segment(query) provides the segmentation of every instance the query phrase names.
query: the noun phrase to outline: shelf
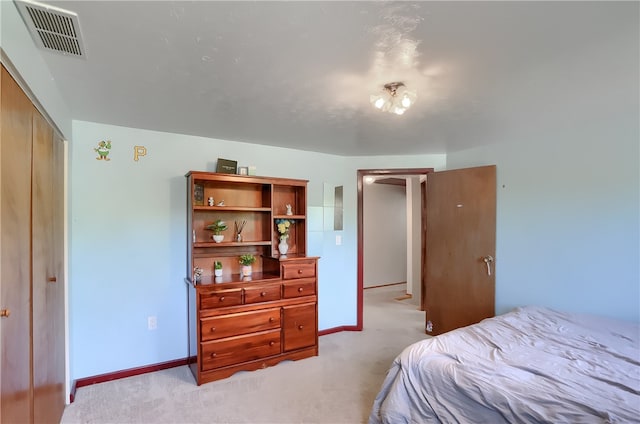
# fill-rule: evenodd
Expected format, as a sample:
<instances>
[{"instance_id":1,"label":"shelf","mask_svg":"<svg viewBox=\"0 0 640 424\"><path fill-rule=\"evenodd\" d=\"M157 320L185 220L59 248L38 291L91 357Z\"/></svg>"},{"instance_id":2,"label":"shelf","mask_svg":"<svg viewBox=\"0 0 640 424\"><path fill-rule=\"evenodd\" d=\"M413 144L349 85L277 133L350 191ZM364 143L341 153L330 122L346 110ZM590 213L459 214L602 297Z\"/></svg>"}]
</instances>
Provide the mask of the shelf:
<instances>
[{"instance_id":1,"label":"shelf","mask_svg":"<svg viewBox=\"0 0 640 424\"><path fill-rule=\"evenodd\" d=\"M251 212L270 212L272 208L266 207L247 207L225 206L194 206L193 209L195 211L217 211L215 212L221 211L236 212L240 211Z\"/></svg>"},{"instance_id":2,"label":"shelf","mask_svg":"<svg viewBox=\"0 0 640 424\"><path fill-rule=\"evenodd\" d=\"M305 215L274 215L274 219L284 219L299 220L303 220L306 218Z\"/></svg>"},{"instance_id":3,"label":"shelf","mask_svg":"<svg viewBox=\"0 0 640 424\"><path fill-rule=\"evenodd\" d=\"M268 246L273 243L270 241L256 241L234 242L225 242L217 243L212 241L210 242L197 242L193 243L193 247L196 248L212 247L219 248L241 246Z\"/></svg>"},{"instance_id":4,"label":"shelf","mask_svg":"<svg viewBox=\"0 0 640 424\"><path fill-rule=\"evenodd\" d=\"M242 277L241 274L227 274L220 277L208 276L203 276L200 281L196 282L196 285L206 285L232 283L241 283L262 281L269 280L275 280L280 278L279 273L270 273L256 272L254 271L250 277Z\"/></svg>"}]
</instances>

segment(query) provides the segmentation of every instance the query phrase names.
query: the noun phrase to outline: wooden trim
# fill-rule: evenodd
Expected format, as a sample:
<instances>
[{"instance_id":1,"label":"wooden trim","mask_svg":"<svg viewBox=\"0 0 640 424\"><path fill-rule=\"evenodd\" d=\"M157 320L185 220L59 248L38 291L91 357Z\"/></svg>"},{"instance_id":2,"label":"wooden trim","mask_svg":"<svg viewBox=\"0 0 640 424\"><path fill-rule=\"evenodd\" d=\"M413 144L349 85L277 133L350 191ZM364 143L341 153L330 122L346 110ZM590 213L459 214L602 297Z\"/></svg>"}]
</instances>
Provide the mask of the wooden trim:
<instances>
[{"instance_id":1,"label":"wooden trim","mask_svg":"<svg viewBox=\"0 0 640 424\"><path fill-rule=\"evenodd\" d=\"M406 187L406 179L404 178L382 178L374 180L374 183L379 184L395 185L400 186Z\"/></svg>"},{"instance_id":2,"label":"wooden trim","mask_svg":"<svg viewBox=\"0 0 640 424\"><path fill-rule=\"evenodd\" d=\"M189 358L180 359L142 367L128 369L84 378L76 380L72 383L70 394L70 403L74 402L77 388L119 379L157 371L190 364ZM319 331L317 336L321 336L346 331L361 331L357 326L340 326ZM194 356L192 362L196 359Z\"/></svg>"},{"instance_id":3,"label":"wooden trim","mask_svg":"<svg viewBox=\"0 0 640 424\"><path fill-rule=\"evenodd\" d=\"M73 403L75 399L76 387L76 383L77 382L73 381L71 387L69 397L70 399L70 403Z\"/></svg>"},{"instance_id":4,"label":"wooden trim","mask_svg":"<svg viewBox=\"0 0 640 424\"><path fill-rule=\"evenodd\" d=\"M363 248L364 239L363 216L363 192L364 176L368 175L366 171L362 170L358 170L357 173L357 323L356 327L360 332L363 328L363 303L364 277Z\"/></svg>"},{"instance_id":5,"label":"wooden trim","mask_svg":"<svg viewBox=\"0 0 640 424\"><path fill-rule=\"evenodd\" d=\"M5 69L12 77L23 91L39 112L52 127L54 131L61 139L66 140L60 128L44 108L26 82L22 77L13 63L9 58L5 51L0 46L0 62Z\"/></svg>"},{"instance_id":6,"label":"wooden trim","mask_svg":"<svg viewBox=\"0 0 640 424\"><path fill-rule=\"evenodd\" d=\"M363 329L363 299L364 283L363 278L364 270L363 255L364 248L363 205L363 193L364 177L370 175L374 176L389 175L425 175L429 173L434 172L434 168L404 168L400 169L365 169L357 170L357 330L360 331Z\"/></svg>"},{"instance_id":7,"label":"wooden trim","mask_svg":"<svg viewBox=\"0 0 640 424\"><path fill-rule=\"evenodd\" d=\"M88 377L76 380L73 382L70 396L70 402L74 401L76 389L82 387L114 380L143 374L181 366L189 364L189 357L180 359L134 368Z\"/></svg>"},{"instance_id":8,"label":"wooden trim","mask_svg":"<svg viewBox=\"0 0 640 424\"><path fill-rule=\"evenodd\" d=\"M335 327L319 331L318 334L319 336L323 336L344 331L361 331L361 329L356 326L338 326L340 327Z\"/></svg>"},{"instance_id":9,"label":"wooden trim","mask_svg":"<svg viewBox=\"0 0 640 424\"><path fill-rule=\"evenodd\" d=\"M364 290L376 288L388 287L398 285L406 284L406 281L402 282L400 282L383 284L379 285L363 287Z\"/></svg>"}]
</instances>

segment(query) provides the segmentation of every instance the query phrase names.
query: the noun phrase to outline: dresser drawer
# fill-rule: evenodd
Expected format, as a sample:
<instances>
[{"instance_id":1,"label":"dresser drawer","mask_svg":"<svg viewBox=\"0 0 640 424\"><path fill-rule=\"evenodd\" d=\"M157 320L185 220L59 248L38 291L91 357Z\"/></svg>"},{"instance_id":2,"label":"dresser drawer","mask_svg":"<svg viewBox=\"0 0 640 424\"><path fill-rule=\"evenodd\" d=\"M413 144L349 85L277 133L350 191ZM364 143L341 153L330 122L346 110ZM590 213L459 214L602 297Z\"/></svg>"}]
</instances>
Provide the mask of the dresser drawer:
<instances>
[{"instance_id":1,"label":"dresser drawer","mask_svg":"<svg viewBox=\"0 0 640 424\"><path fill-rule=\"evenodd\" d=\"M282 264L283 272L283 279L292 279L301 278L316 277L316 266L314 261L306 261L304 262L296 262L284 263Z\"/></svg>"},{"instance_id":2,"label":"dresser drawer","mask_svg":"<svg viewBox=\"0 0 640 424\"><path fill-rule=\"evenodd\" d=\"M280 354L281 353L280 330L272 330L255 334L245 335L207 342L201 344L202 360L201 366L203 371L205 371L217 368Z\"/></svg>"},{"instance_id":3,"label":"dresser drawer","mask_svg":"<svg viewBox=\"0 0 640 424\"><path fill-rule=\"evenodd\" d=\"M204 309L217 308L238 305L242 304L242 291L241 287L236 289L232 289L215 291L205 291L200 294L200 309Z\"/></svg>"},{"instance_id":4,"label":"dresser drawer","mask_svg":"<svg viewBox=\"0 0 640 424\"><path fill-rule=\"evenodd\" d=\"M259 287L247 288L244 289L244 295L245 303L247 304L263 302L279 300L281 298L281 294L280 283L271 285Z\"/></svg>"},{"instance_id":5,"label":"dresser drawer","mask_svg":"<svg viewBox=\"0 0 640 424\"><path fill-rule=\"evenodd\" d=\"M316 280L312 278L305 279L300 279L288 281L283 282L283 298L292 298L304 296L314 295L316 292L315 288L316 286Z\"/></svg>"},{"instance_id":6,"label":"dresser drawer","mask_svg":"<svg viewBox=\"0 0 640 424\"><path fill-rule=\"evenodd\" d=\"M279 328L281 323L281 317L280 308L273 308L265 310L238 313L222 316L200 319L201 331L201 341L206 341L244 334Z\"/></svg>"},{"instance_id":7,"label":"dresser drawer","mask_svg":"<svg viewBox=\"0 0 640 424\"><path fill-rule=\"evenodd\" d=\"M316 311L316 303L284 307L283 316L283 329L284 351L288 351L315 345L317 338Z\"/></svg>"}]
</instances>

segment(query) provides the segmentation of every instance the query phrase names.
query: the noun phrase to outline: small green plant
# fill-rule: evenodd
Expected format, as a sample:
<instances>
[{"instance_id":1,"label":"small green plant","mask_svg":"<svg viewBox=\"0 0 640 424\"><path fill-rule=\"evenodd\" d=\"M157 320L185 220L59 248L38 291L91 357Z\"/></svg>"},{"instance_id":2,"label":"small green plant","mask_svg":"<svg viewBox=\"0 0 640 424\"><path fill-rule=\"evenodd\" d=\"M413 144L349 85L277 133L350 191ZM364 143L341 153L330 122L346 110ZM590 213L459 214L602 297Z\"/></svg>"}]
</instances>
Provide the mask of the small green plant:
<instances>
[{"instance_id":1,"label":"small green plant","mask_svg":"<svg viewBox=\"0 0 640 424\"><path fill-rule=\"evenodd\" d=\"M222 264L223 263L219 261L215 261L214 264L214 269L218 270L223 268Z\"/></svg>"},{"instance_id":2,"label":"small green plant","mask_svg":"<svg viewBox=\"0 0 640 424\"><path fill-rule=\"evenodd\" d=\"M222 231L225 231L228 227L224 221L220 219L219 219L214 222L206 227L204 227L208 230L213 231L215 235L220 235Z\"/></svg>"},{"instance_id":3,"label":"small green plant","mask_svg":"<svg viewBox=\"0 0 640 424\"><path fill-rule=\"evenodd\" d=\"M252 265L255 261L256 259L254 255L250 254L244 254L240 256L239 261L240 264L245 266Z\"/></svg>"}]
</instances>

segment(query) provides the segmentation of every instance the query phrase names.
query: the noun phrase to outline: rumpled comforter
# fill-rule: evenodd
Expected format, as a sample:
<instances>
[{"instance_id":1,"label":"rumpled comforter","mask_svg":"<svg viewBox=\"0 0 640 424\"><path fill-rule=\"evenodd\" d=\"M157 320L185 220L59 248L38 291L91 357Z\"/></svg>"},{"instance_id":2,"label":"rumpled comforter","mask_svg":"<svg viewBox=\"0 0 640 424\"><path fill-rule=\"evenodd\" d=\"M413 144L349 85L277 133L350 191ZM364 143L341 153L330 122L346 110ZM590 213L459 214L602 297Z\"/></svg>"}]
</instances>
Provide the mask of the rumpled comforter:
<instances>
[{"instance_id":1,"label":"rumpled comforter","mask_svg":"<svg viewBox=\"0 0 640 424\"><path fill-rule=\"evenodd\" d=\"M408 347L395 359L375 400L369 420L369 424L388 423L620 423L640 422L640 324L591 316L564 313L541 307L523 307L502 315L416 343Z\"/></svg>"}]
</instances>

